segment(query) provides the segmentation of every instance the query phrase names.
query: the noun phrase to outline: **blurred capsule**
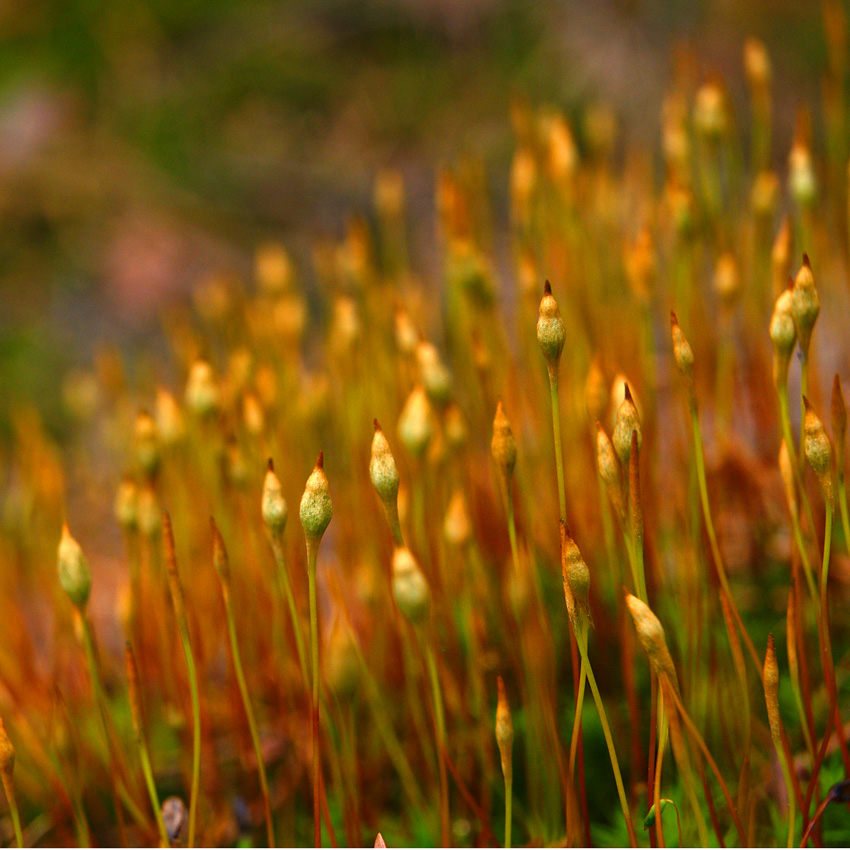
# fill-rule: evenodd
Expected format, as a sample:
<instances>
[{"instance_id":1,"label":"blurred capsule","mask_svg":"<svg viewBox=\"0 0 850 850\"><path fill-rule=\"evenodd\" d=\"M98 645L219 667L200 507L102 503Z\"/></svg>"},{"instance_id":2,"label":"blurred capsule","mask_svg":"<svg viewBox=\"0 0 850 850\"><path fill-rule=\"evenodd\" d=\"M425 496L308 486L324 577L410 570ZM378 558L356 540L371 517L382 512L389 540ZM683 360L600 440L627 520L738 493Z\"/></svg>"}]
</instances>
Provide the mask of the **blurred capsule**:
<instances>
[{"instance_id":1,"label":"blurred capsule","mask_svg":"<svg viewBox=\"0 0 850 850\"><path fill-rule=\"evenodd\" d=\"M166 831L171 841L176 843L180 838L183 830L187 822L188 816L186 807L182 799L176 796L172 796L163 801L161 812Z\"/></svg>"}]
</instances>

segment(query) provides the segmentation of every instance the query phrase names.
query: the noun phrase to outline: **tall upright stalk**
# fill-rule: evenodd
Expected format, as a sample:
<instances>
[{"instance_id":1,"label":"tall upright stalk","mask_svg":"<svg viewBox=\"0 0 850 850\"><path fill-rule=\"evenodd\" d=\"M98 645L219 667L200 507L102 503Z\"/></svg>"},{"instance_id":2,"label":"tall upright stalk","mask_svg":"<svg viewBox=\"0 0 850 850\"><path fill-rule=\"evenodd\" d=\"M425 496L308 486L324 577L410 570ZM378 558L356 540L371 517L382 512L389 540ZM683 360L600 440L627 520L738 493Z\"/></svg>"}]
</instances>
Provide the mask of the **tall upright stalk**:
<instances>
[{"instance_id":1,"label":"tall upright stalk","mask_svg":"<svg viewBox=\"0 0 850 850\"><path fill-rule=\"evenodd\" d=\"M138 669L131 645L128 640L125 647L125 659L128 681L129 699L134 730L144 777L162 847L168 847L170 842L161 813L160 799L156 789L147 741L145 737Z\"/></svg>"},{"instance_id":2,"label":"tall upright stalk","mask_svg":"<svg viewBox=\"0 0 850 850\"><path fill-rule=\"evenodd\" d=\"M213 539L213 561L220 579L225 610L230 644L236 678L247 720L257 763L259 780L263 798L267 835L270 848L275 846L274 828L271 810L269 792L261 744L250 696L244 674L232 606L229 562L225 545L214 519L211 519Z\"/></svg>"},{"instance_id":3,"label":"tall upright stalk","mask_svg":"<svg viewBox=\"0 0 850 850\"><path fill-rule=\"evenodd\" d=\"M194 847L196 832L198 803L200 787L201 727L199 690L196 663L190 639L188 622L182 585L180 580L176 557L176 550L170 517L166 512L163 516L163 538L169 588L187 668L193 721L193 742L191 784L187 839L188 847Z\"/></svg>"},{"instance_id":4,"label":"tall upright stalk","mask_svg":"<svg viewBox=\"0 0 850 850\"><path fill-rule=\"evenodd\" d=\"M332 507L327 476L324 471L324 459L321 451L314 469L307 481L300 505L300 517L306 540L311 634L312 688L311 708L313 752L312 777L314 812L314 840L316 848L321 846L321 784L320 727L320 679L318 614L316 580L318 550L323 535L332 517Z\"/></svg>"},{"instance_id":5,"label":"tall upright stalk","mask_svg":"<svg viewBox=\"0 0 850 850\"><path fill-rule=\"evenodd\" d=\"M560 523L561 542L561 559L566 607L581 658L580 679L578 695L582 695L581 685L585 677L590 686L602 727L613 771L619 799L625 820L631 846L636 847L637 841L614 742L604 707L587 651L587 641L590 622L589 590L590 586L590 573L578 547L568 532L565 522ZM571 767L573 762L576 725L571 746Z\"/></svg>"}]
</instances>

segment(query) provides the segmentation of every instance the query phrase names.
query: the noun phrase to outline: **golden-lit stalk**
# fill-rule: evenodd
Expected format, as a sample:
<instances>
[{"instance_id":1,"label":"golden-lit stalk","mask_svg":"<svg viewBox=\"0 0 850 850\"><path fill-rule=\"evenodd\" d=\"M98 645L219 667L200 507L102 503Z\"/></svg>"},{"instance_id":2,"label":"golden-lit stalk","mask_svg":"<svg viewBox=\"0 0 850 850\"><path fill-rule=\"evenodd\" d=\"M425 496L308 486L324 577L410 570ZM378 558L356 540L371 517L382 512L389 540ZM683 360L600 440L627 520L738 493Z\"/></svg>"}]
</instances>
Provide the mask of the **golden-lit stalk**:
<instances>
[{"instance_id":1,"label":"golden-lit stalk","mask_svg":"<svg viewBox=\"0 0 850 850\"><path fill-rule=\"evenodd\" d=\"M200 700L196 663L190 639L189 628L184 596L176 559L176 550L170 517L166 512L163 516L163 537L169 588L187 668L192 712L193 729L192 769L187 838L188 847L194 847L195 842L200 785L201 733Z\"/></svg>"},{"instance_id":2,"label":"golden-lit stalk","mask_svg":"<svg viewBox=\"0 0 850 850\"><path fill-rule=\"evenodd\" d=\"M321 785L320 724L320 682L318 614L316 579L318 550L323 535L332 517L332 508L327 477L324 471L324 459L321 451L313 471L307 481L300 505L300 517L306 540L311 638L312 680L312 700L311 704L313 749L312 758L313 799L314 809L314 839L316 848L321 846Z\"/></svg>"},{"instance_id":3,"label":"golden-lit stalk","mask_svg":"<svg viewBox=\"0 0 850 850\"><path fill-rule=\"evenodd\" d=\"M156 789L147 742L145 736L144 722L142 710L138 670L133 651L128 641L125 647L125 658L128 680L129 699L136 742L140 757L143 773L162 847L169 847L170 843L161 814L160 800Z\"/></svg>"},{"instance_id":4,"label":"golden-lit stalk","mask_svg":"<svg viewBox=\"0 0 850 850\"><path fill-rule=\"evenodd\" d=\"M513 790L512 748L514 734L512 720L502 677L497 678L498 696L496 719L496 738L499 749L505 790L505 837L504 844L505 848L511 848L512 814Z\"/></svg>"},{"instance_id":5,"label":"golden-lit stalk","mask_svg":"<svg viewBox=\"0 0 850 850\"><path fill-rule=\"evenodd\" d=\"M779 708L779 671L775 653L774 639L771 633L768 638L768 643L764 665L763 676L763 684L771 734L786 786L789 810L789 818L787 847L794 847L795 801L795 795L789 767L782 741L781 720Z\"/></svg>"},{"instance_id":6,"label":"golden-lit stalk","mask_svg":"<svg viewBox=\"0 0 850 850\"><path fill-rule=\"evenodd\" d=\"M250 696L243 669L236 630L231 597L230 574L226 549L223 540L214 520L211 520L214 545L213 560L219 575L225 609L230 644L236 678L247 720L257 763L259 779L263 801L269 847L275 847L274 828L264 759L259 735Z\"/></svg>"},{"instance_id":7,"label":"golden-lit stalk","mask_svg":"<svg viewBox=\"0 0 850 850\"><path fill-rule=\"evenodd\" d=\"M9 806L17 845L19 848L23 847L23 840L20 817L14 785L13 774L15 759L15 750L9 738L2 720L0 718L0 775Z\"/></svg>"},{"instance_id":8,"label":"golden-lit stalk","mask_svg":"<svg viewBox=\"0 0 850 850\"><path fill-rule=\"evenodd\" d=\"M444 847L449 846L450 826L448 777L446 768L447 748L446 730L442 690L432 641L427 639L421 632L419 636L425 651L426 663L432 695L436 738L438 754L438 764L440 784L440 793L439 806L441 829L441 842Z\"/></svg>"}]
</instances>

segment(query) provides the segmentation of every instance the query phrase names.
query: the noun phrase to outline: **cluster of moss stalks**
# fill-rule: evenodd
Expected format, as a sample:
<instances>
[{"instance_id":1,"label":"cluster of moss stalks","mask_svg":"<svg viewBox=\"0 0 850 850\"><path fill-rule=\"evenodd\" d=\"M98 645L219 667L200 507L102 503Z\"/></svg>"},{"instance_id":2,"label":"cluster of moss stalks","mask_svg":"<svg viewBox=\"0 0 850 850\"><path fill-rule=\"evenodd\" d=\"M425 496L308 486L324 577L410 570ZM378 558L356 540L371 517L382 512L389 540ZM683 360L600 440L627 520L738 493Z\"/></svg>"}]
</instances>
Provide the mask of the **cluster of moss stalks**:
<instances>
[{"instance_id":1,"label":"cluster of moss stalks","mask_svg":"<svg viewBox=\"0 0 850 850\"><path fill-rule=\"evenodd\" d=\"M411 268L403 179L393 170L378 175L373 212L350 221L342 241L315 246L308 288L282 245L262 245L247 287L227 275L211 277L163 317L170 364L102 349L93 370L71 375L64 396L90 441L57 451L31 412L20 410L3 495L0 680L0 774L9 804L6 837L20 844L367 844L530 845L828 844L850 840L848 727L848 511L845 477L848 281L847 27L837 3L825 4L829 56L819 125L801 109L787 161L772 150L770 60L761 43L746 43L747 114L735 119L727 90L683 61L663 107L661 169L648 151L622 144L612 113L595 105L574 125L558 110L515 104L508 270L497 276L494 258L505 249L479 166L467 163L440 171L435 192L442 277L423 282ZM90 448L124 468L108 530L97 511L104 483ZM119 528L125 545L121 557L106 554Z\"/></svg>"}]
</instances>

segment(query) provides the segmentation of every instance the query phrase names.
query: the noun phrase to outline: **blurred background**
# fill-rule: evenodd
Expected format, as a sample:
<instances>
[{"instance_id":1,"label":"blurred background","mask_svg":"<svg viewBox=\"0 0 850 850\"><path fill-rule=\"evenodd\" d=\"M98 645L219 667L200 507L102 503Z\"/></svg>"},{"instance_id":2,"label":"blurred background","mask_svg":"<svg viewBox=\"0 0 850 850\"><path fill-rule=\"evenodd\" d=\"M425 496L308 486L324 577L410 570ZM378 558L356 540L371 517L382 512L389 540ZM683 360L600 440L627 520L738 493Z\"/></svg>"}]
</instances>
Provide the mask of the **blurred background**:
<instances>
[{"instance_id":1,"label":"blurred background","mask_svg":"<svg viewBox=\"0 0 850 850\"><path fill-rule=\"evenodd\" d=\"M747 35L763 39L774 61L776 170L784 178L796 107L817 95L827 57L819 6L790 0L703 0L675 3L659 0L575 0L561 3L524 0L194 0L1 0L0 16L0 434L8 432L11 406L34 403L55 436L68 426L61 398L62 379L70 367L88 365L98 345L150 345L162 304L186 293L212 271L246 277L258 242L274 237L287 244L309 284L308 257L317 240L339 236L350 213L367 213L377 169L391 165L404 174L411 213L411 246L420 270L434 266L434 181L439 164L467 159L485 164L498 227L507 226L511 138L510 106L517 97L561 107L576 121L577 141L582 144L581 117L588 106L604 102L617 118L619 152L635 138L658 147L660 104L674 65L689 56L698 77L722 76L741 119L747 112L741 50Z\"/></svg>"}]
</instances>

